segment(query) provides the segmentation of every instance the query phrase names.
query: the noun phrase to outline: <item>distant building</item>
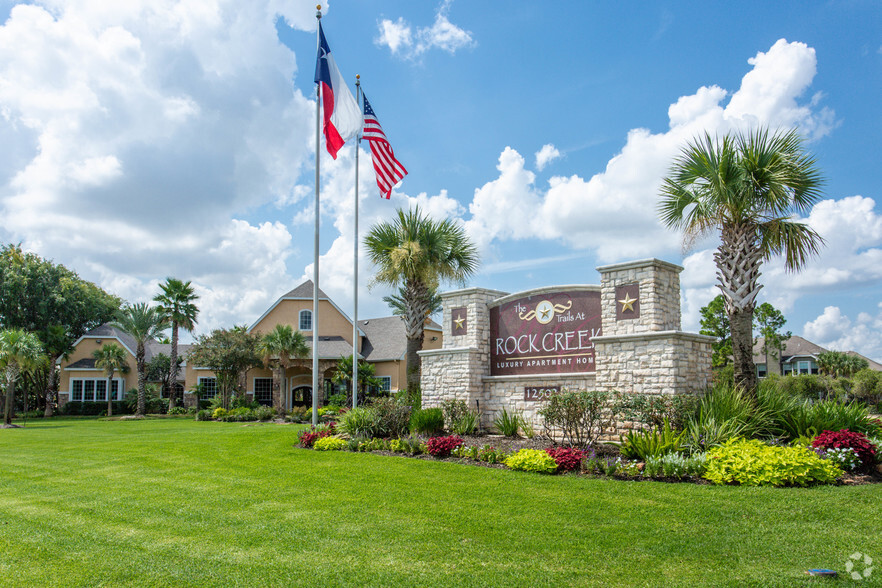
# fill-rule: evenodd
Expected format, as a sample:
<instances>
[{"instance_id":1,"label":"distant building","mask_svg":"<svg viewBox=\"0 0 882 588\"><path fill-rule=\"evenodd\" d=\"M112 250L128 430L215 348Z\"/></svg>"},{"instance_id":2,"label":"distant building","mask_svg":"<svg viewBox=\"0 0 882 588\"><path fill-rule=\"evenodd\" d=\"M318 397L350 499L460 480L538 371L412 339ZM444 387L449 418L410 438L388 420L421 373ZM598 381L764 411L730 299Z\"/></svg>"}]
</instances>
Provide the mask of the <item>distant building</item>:
<instances>
[{"instance_id":1,"label":"distant building","mask_svg":"<svg viewBox=\"0 0 882 588\"><path fill-rule=\"evenodd\" d=\"M127 390L137 387L137 375L135 359L136 343L129 335L105 323L78 339L70 356L60 363L59 403L107 400L107 381L102 371L97 369L92 353L103 344L113 342L123 347L128 353L129 373L115 374L110 391L114 399L121 400ZM357 348L360 358L374 365L382 392L395 392L406 384L406 340L403 318L396 316L359 321ZM319 368L323 385L322 400L339 390L330 379L340 357L352 355L352 319L323 292L319 289ZM280 297L249 329L250 333L266 334L279 324L286 324L303 333L308 345L312 349L313 309L313 282L307 281ZM311 405L312 379L312 353L307 359L295 360L287 370L282 384L284 408L289 409L296 405ZM185 359L179 374L179 391L189 392L197 384L202 384L206 392L203 398L212 398L217 392L217 383L213 371L186 361L189 345L178 345L178 354ZM267 368L254 368L247 373L246 394L261 404L272 405L272 371ZM441 348L442 329L436 322L430 320L426 326L423 350ZM150 340L145 347L146 361L161 353L169 355L171 346ZM163 396L167 398L168 390L163 390Z\"/></svg>"},{"instance_id":2,"label":"distant building","mask_svg":"<svg viewBox=\"0 0 882 588\"><path fill-rule=\"evenodd\" d=\"M769 350L768 359L763 351L764 339L761 337L757 339L753 349L753 359L756 366L758 377L763 378L770 374L787 375L810 374L818 374L817 354L830 351L801 337L793 335L786 341L784 350L779 355ZM870 368L877 371L882 371L882 365L853 351L848 351L847 354L860 357L867 360Z\"/></svg>"}]
</instances>

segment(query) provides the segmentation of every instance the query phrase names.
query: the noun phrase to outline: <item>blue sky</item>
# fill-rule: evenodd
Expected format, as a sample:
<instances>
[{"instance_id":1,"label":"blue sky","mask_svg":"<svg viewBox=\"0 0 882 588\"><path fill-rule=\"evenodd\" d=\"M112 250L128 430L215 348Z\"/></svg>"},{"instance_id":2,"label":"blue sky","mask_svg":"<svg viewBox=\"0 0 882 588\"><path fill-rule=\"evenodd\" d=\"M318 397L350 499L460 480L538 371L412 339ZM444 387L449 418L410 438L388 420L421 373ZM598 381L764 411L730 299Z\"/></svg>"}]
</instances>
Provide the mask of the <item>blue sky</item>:
<instances>
[{"instance_id":1,"label":"blue sky","mask_svg":"<svg viewBox=\"0 0 882 588\"><path fill-rule=\"evenodd\" d=\"M826 177L825 197L806 219L829 244L801 275L786 275L777 260L765 265L761 299L784 310L790 330L832 349L853 349L882 361L882 184L876 162L882 130L882 6L877 2L779 2L627 4L582 2L436 2L342 0L330 2L322 24L341 71L352 82L357 72L399 159L410 172L388 203L379 198L365 148L361 152L361 229L391 217L396 207L418 203L435 216L460 219L480 248L484 266L470 284L513 292L549 284L598 282L596 265L654 256L683 265L683 327L698 330L698 309L714 297L713 238L683 253L679 236L663 229L655 218L658 184L677 149L699 132L720 133L761 124L800 128ZM167 274L195 282L203 310L199 331L254 321L276 298L311 275L313 218L315 3L275 0L110 3L98 0L47 0L30 3L0 2L0 210L0 237L62 263L131 301L148 300ZM336 162L323 154L321 285L344 309L351 310L354 147L347 145ZM385 315L384 288L368 288L372 269L364 258L360 265L360 318Z\"/></svg>"}]
</instances>

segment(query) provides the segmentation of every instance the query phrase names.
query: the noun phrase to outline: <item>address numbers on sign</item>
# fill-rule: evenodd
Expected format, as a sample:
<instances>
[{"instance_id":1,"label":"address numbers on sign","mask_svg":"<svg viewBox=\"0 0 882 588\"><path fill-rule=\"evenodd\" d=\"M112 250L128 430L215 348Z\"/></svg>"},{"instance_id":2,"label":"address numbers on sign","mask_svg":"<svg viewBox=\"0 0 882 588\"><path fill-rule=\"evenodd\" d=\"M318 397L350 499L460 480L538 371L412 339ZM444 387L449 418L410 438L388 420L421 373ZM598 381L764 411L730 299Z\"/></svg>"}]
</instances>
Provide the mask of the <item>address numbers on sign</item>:
<instances>
[{"instance_id":1,"label":"address numbers on sign","mask_svg":"<svg viewBox=\"0 0 882 588\"><path fill-rule=\"evenodd\" d=\"M525 387L524 398L525 401L544 401L548 399L552 393L556 393L560 392L560 386L550 386L546 387Z\"/></svg>"}]
</instances>

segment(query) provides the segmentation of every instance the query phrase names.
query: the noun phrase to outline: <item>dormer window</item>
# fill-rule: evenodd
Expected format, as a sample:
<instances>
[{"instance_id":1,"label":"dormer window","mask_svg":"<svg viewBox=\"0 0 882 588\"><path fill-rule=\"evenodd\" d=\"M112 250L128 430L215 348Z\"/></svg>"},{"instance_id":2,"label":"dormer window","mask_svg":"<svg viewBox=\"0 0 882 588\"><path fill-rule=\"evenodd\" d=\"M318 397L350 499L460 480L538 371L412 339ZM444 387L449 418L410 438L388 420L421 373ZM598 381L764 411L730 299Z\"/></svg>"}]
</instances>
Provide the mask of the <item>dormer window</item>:
<instances>
[{"instance_id":1,"label":"dormer window","mask_svg":"<svg viewBox=\"0 0 882 588\"><path fill-rule=\"evenodd\" d=\"M312 331L312 311L308 310L301 310L299 314L299 331Z\"/></svg>"}]
</instances>

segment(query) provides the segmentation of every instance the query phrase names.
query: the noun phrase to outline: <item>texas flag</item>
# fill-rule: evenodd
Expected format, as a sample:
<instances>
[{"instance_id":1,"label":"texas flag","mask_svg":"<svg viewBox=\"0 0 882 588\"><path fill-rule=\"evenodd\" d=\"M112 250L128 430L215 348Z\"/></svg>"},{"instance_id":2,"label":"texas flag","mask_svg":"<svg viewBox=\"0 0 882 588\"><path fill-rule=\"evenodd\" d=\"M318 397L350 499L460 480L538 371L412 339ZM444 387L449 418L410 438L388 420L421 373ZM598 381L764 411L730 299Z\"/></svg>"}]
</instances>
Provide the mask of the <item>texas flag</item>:
<instances>
[{"instance_id":1,"label":"texas flag","mask_svg":"<svg viewBox=\"0 0 882 588\"><path fill-rule=\"evenodd\" d=\"M362 117L360 109L338 69L327 43L320 22L319 25L319 44L315 77L315 84L321 84L323 113L323 130L326 140L326 146L330 155L335 159L338 151L346 141L356 136L361 129L362 123Z\"/></svg>"}]
</instances>

